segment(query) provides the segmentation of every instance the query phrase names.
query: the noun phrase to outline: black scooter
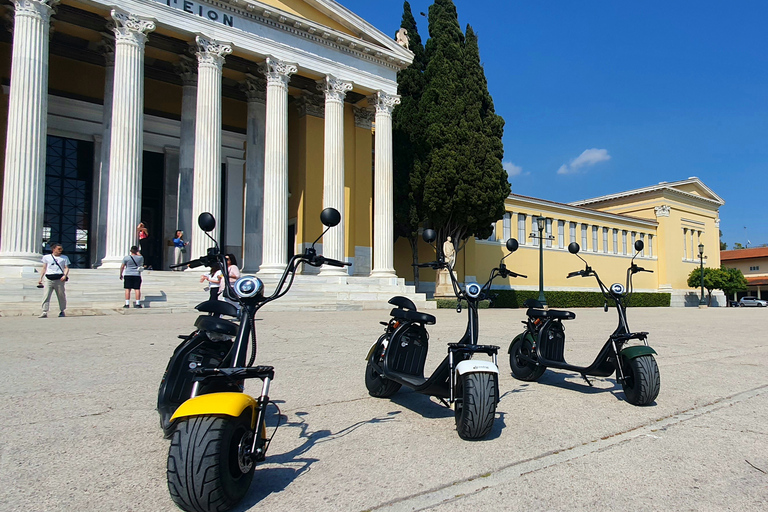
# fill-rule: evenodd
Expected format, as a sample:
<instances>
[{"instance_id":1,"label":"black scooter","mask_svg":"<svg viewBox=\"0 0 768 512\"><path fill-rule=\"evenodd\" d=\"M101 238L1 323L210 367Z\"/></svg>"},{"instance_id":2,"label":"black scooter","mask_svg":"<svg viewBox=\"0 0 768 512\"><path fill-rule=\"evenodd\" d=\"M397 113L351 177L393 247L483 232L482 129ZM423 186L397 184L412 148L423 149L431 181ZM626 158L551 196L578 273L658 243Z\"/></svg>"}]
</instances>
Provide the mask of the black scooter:
<instances>
[{"instance_id":1,"label":"black scooter","mask_svg":"<svg viewBox=\"0 0 768 512\"><path fill-rule=\"evenodd\" d=\"M499 399L498 386L497 346L478 345L478 304L487 293L494 278L520 277L502 264L505 256L499 266L491 271L490 278L482 287L476 283L469 283L462 291L452 269L442 256L434 262L417 265L423 267L448 270L459 305L457 311L461 311L461 301L467 301L468 319L466 331L458 343L448 343L448 355L428 379L423 376L428 350L428 334L425 326L435 324L436 320L433 315L417 311L416 306L407 297L397 296L387 301L395 306L390 312L391 318L388 322L381 322L385 327L385 331L372 346L366 357L365 384L371 396L385 398L392 396L404 385L419 393L437 397L446 407L455 404L455 421L459 436L464 439L478 439L486 436L491 429L495 418L496 405ZM434 230L428 229L423 232L424 240L431 245L436 237ZM509 239L505 244L511 255L518 247L517 240ZM492 361L472 359L477 352L491 356Z\"/></svg>"},{"instance_id":2,"label":"black scooter","mask_svg":"<svg viewBox=\"0 0 768 512\"><path fill-rule=\"evenodd\" d=\"M325 264L341 267L350 264L317 255L314 244L303 252L291 258L273 294L265 297L263 282L255 276L242 276L233 285L223 278L225 291L240 307L221 301L207 301L195 306L203 314L196 319L194 333L180 337L183 341L175 350L169 362L159 388L157 409L160 415L160 423L166 438L171 438L167 468L167 482L172 499L182 510L200 512L230 510L245 496L251 484L256 463L263 461L274 432L268 437L266 427L266 411L269 404L269 388L274 376L273 366L254 366L256 351L256 334L254 316L261 307L285 295L292 285L298 265L304 263L317 267ZM215 220L210 213L202 213L198 220L199 226L215 244L204 257L177 265L192 267L209 266L216 261L225 270L226 263L218 244L208 233L215 228ZM340 222L340 212L328 207L321 214L321 221L327 228L323 233ZM262 379L261 395L256 399L244 393L245 379ZM234 320L220 318L226 315Z\"/></svg>"},{"instance_id":3,"label":"black scooter","mask_svg":"<svg viewBox=\"0 0 768 512\"><path fill-rule=\"evenodd\" d=\"M657 353L647 344L647 332L630 332L626 315L627 303L633 292L632 276L639 272L652 272L636 265L633 260L645 245L639 239L634 245L636 252L627 271L626 286L616 283L608 287L602 282L597 274L578 253L580 249L578 243L572 242L567 249L586 263L586 269L569 273L567 278L595 276L605 300L604 310L608 312L608 302L614 302L619 318L618 326L605 343L594 362L585 368L568 364L564 357L565 333L562 321L575 319L575 314L569 311L544 309L540 301L529 299L523 304L528 307L525 331L513 339L509 348L510 364L513 376L522 381L536 381L548 367L568 370L580 373L587 383L592 386L587 376L607 377L616 372L617 380L621 383L627 401L634 405L649 405L657 398L660 388L659 370L653 355ZM632 340L642 341L643 345L626 345Z\"/></svg>"}]
</instances>

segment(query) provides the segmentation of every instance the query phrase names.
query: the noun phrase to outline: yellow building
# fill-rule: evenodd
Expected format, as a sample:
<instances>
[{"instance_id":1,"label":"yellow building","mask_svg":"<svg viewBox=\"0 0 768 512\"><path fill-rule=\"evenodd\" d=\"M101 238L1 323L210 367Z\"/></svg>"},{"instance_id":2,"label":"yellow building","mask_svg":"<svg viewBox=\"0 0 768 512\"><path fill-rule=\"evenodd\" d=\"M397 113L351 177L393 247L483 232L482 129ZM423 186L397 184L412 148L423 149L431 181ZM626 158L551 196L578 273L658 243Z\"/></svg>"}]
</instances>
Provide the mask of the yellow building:
<instances>
[{"instance_id":1,"label":"yellow building","mask_svg":"<svg viewBox=\"0 0 768 512\"><path fill-rule=\"evenodd\" d=\"M637 291L670 293L672 306L698 305L697 292L687 286L687 277L700 263L698 245L704 244L704 266L716 268L720 267L718 210L725 202L697 178L682 180L566 204L514 194L507 197L505 217L494 225L494 234L487 240L470 239L459 255L455 268L461 279L483 281L505 253L504 242L511 237L518 239L520 249L504 261L508 267L529 277L495 281L495 288L538 290L539 249L538 240L530 237L535 232L538 237L537 216L545 217L543 256L544 260L544 290L594 291L597 286L593 278L565 278L569 272L583 268L583 263L567 251L569 243L578 242L582 255L606 283L625 282L626 271L635 252L633 246L635 240L642 240L646 248L637 256L636 263L654 272L635 274L634 283ZM410 251L406 241L398 240L395 266L399 275L412 279ZM434 274L422 271L420 276L428 292L434 289ZM422 262L429 258L432 249L422 244L420 251ZM722 292L713 295L713 305L724 305Z\"/></svg>"}]
</instances>

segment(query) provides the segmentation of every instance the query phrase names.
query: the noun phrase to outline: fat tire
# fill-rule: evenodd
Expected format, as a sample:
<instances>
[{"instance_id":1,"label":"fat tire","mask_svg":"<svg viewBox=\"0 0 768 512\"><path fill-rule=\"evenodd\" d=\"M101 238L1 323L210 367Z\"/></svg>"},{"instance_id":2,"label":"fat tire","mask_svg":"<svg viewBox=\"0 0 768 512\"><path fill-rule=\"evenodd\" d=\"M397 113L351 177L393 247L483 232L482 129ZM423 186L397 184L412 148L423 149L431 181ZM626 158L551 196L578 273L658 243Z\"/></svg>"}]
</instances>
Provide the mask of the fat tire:
<instances>
[{"instance_id":1,"label":"fat tire","mask_svg":"<svg viewBox=\"0 0 768 512\"><path fill-rule=\"evenodd\" d=\"M464 440L474 440L484 438L490 431L494 423L497 400L497 373L471 372L458 377L457 399L455 405L455 418L458 435Z\"/></svg>"},{"instance_id":2,"label":"fat tire","mask_svg":"<svg viewBox=\"0 0 768 512\"><path fill-rule=\"evenodd\" d=\"M648 405L654 402L658 395L660 390L660 373L655 358L651 355L644 355L631 359L623 358L623 368L625 379L622 385L625 395L627 401L633 405L642 406Z\"/></svg>"},{"instance_id":3,"label":"fat tire","mask_svg":"<svg viewBox=\"0 0 768 512\"><path fill-rule=\"evenodd\" d=\"M243 436L249 437L252 432L250 428L252 413L250 408L239 417L205 415L186 418L178 421L172 437L168 455L167 478L169 492L176 505L183 510L191 512L220 512L229 510L242 500L249 490L254 472L255 463L251 463L249 471L242 473L237 458L237 448Z\"/></svg>"},{"instance_id":4,"label":"fat tire","mask_svg":"<svg viewBox=\"0 0 768 512\"><path fill-rule=\"evenodd\" d=\"M368 361L366 366L365 381L366 387L370 395L377 398L388 398L395 394L400 389L401 385L400 383L393 381L379 374L376 369L370 361Z\"/></svg>"},{"instance_id":5,"label":"fat tire","mask_svg":"<svg viewBox=\"0 0 768 512\"><path fill-rule=\"evenodd\" d=\"M546 366L538 365L520 359L521 353L528 355L534 350L526 336L520 335L512 343L509 351L510 367L513 375L516 379L529 382L538 380L546 370Z\"/></svg>"}]
</instances>

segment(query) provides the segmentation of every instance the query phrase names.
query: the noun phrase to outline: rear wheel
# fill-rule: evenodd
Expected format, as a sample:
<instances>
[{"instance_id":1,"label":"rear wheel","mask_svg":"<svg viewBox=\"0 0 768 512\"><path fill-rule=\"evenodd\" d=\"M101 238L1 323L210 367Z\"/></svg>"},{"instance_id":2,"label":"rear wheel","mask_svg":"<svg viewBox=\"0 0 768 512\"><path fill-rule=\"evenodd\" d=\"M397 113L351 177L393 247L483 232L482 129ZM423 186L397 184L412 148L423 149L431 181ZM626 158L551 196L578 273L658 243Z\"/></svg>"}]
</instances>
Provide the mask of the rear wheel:
<instances>
[{"instance_id":1,"label":"rear wheel","mask_svg":"<svg viewBox=\"0 0 768 512\"><path fill-rule=\"evenodd\" d=\"M651 355L644 355L628 360L624 358L622 364L625 379L622 385L627 401L634 405L642 406L651 404L658 396L660 389L660 373L655 358Z\"/></svg>"},{"instance_id":2,"label":"rear wheel","mask_svg":"<svg viewBox=\"0 0 768 512\"><path fill-rule=\"evenodd\" d=\"M462 439L472 440L482 438L490 432L494 422L497 399L497 373L471 372L458 377L455 407L455 417L457 432Z\"/></svg>"},{"instance_id":3,"label":"rear wheel","mask_svg":"<svg viewBox=\"0 0 768 512\"><path fill-rule=\"evenodd\" d=\"M381 375L371 362L371 359L379 357L382 351L381 344L384 338L383 335L379 340L366 365L365 380L365 384L368 391L371 396L379 398L387 398L391 396L399 390L402 385Z\"/></svg>"},{"instance_id":4,"label":"rear wheel","mask_svg":"<svg viewBox=\"0 0 768 512\"><path fill-rule=\"evenodd\" d=\"M251 458L244 455L250 451L253 440L253 432L250 428L252 411L248 408L240 417L218 416L209 415L186 418L179 421L173 434L168 456L167 479L170 495L177 506L183 510L193 512L226 511L235 506L247 493L253 477L255 464Z\"/></svg>"},{"instance_id":5,"label":"rear wheel","mask_svg":"<svg viewBox=\"0 0 768 512\"><path fill-rule=\"evenodd\" d=\"M523 335L519 335L513 341L509 351L510 361L510 365L513 376L519 380L528 381L536 381L546 370L545 366L534 364L525 358L536 358L535 351L528 337Z\"/></svg>"}]
</instances>

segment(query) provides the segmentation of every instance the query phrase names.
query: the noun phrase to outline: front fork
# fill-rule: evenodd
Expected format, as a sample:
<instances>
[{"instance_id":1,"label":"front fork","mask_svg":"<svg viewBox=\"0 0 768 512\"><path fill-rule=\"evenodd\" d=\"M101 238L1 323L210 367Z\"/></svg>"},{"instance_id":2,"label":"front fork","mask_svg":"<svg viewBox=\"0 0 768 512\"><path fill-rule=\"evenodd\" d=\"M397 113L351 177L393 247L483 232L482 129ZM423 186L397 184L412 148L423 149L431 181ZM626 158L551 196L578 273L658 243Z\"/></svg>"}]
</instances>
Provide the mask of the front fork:
<instances>
[{"instance_id":1,"label":"front fork","mask_svg":"<svg viewBox=\"0 0 768 512\"><path fill-rule=\"evenodd\" d=\"M456 366L454 360L454 350L449 349L449 355L448 353L449 360L450 390L449 403L452 404L456 400L455 393L455 389L457 381L457 376L455 370ZM491 355L493 364L498 367L497 354L495 350ZM497 402L499 396L498 381L498 377L496 380L496 390Z\"/></svg>"},{"instance_id":2,"label":"front fork","mask_svg":"<svg viewBox=\"0 0 768 512\"><path fill-rule=\"evenodd\" d=\"M257 402L257 407L256 411L257 417L254 429L254 437L251 449L251 456L255 462L260 462L265 459L268 443L266 428L266 410L269 403L269 389L271 381L270 377L264 377L261 394Z\"/></svg>"}]
</instances>

